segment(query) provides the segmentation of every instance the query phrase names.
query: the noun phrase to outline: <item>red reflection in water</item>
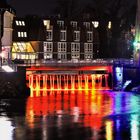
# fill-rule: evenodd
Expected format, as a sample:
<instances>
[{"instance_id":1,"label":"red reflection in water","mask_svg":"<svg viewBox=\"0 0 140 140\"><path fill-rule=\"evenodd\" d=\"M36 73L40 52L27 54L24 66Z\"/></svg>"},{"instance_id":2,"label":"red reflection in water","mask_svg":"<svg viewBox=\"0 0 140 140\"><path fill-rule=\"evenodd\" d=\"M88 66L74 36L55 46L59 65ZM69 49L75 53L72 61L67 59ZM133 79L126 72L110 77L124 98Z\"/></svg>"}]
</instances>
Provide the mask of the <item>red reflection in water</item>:
<instances>
[{"instance_id":1,"label":"red reflection in water","mask_svg":"<svg viewBox=\"0 0 140 140\"><path fill-rule=\"evenodd\" d=\"M102 121L103 117L112 113L113 102L111 97L109 93L104 94L100 91L97 92L93 91L70 91L72 92L65 91L61 91L55 92L57 91L51 91L53 92L48 92L47 91L46 96L40 97L35 97L33 98L29 97L27 101L26 112L27 121L31 128L34 127L34 122L35 116L58 116L58 118L63 116L68 115L72 116L72 122L82 123L85 127L90 127L94 129L99 130L102 125ZM106 105L105 101L109 102Z\"/></svg>"}]
</instances>

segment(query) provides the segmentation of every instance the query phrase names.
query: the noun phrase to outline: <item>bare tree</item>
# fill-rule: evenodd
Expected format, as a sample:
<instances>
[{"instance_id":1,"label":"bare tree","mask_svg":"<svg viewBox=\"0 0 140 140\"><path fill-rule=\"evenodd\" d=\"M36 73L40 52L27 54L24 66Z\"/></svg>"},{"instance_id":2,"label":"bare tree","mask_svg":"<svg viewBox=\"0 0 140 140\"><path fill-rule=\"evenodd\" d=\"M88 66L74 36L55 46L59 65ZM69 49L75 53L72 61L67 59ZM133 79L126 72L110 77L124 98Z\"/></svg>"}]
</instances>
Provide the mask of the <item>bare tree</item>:
<instances>
[{"instance_id":1,"label":"bare tree","mask_svg":"<svg viewBox=\"0 0 140 140\"><path fill-rule=\"evenodd\" d=\"M108 56L113 57L119 57L121 51L122 51L117 44L120 37L122 31L127 30L130 28L131 24L134 24L135 20L136 0L131 1L129 0L92 0L93 3L91 7L95 12L99 20L100 24L99 30L100 46L100 57L104 57ZM111 35L110 45L109 43L108 45L107 29L108 20L112 22Z\"/></svg>"},{"instance_id":2,"label":"bare tree","mask_svg":"<svg viewBox=\"0 0 140 140\"><path fill-rule=\"evenodd\" d=\"M83 15L85 11L85 8L89 13L90 14L100 22L99 30L100 48L99 53L100 51L99 57L121 57L121 49L119 48L118 41L120 38L122 31L127 30L130 28L131 24L134 24L135 22L135 17L137 0L89 0L86 2L83 0L57 0L58 6L56 9L56 13L57 13L66 18L81 17L82 13ZM108 28L107 30L108 22L111 21L112 23L112 27L110 31L111 37L112 38L108 38ZM83 1L85 2L84 5L81 5L81 3L79 3Z\"/></svg>"},{"instance_id":3,"label":"bare tree","mask_svg":"<svg viewBox=\"0 0 140 140\"><path fill-rule=\"evenodd\" d=\"M118 57L122 50L121 50L117 44L118 40L120 37L122 31L127 30L130 28L131 24L134 24L135 20L136 19L132 17L135 17L135 12L136 12L134 7L136 7L136 0L132 1L126 0L112 0L112 1L109 6L109 15L112 22L112 30L111 28L112 36L110 46L111 51L112 49L112 58L114 55L114 57ZM134 14L131 14L132 13ZM115 55L116 53L116 56ZM120 56L121 58L121 55Z\"/></svg>"}]
</instances>

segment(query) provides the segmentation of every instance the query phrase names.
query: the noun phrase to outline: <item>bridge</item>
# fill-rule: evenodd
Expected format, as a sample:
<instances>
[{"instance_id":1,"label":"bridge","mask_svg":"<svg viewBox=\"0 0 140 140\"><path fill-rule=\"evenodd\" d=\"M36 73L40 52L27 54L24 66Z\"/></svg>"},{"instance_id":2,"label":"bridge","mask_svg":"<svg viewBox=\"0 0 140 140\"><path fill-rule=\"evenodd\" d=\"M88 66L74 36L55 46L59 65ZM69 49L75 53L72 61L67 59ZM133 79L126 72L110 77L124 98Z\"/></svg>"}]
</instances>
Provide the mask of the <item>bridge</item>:
<instances>
[{"instance_id":1,"label":"bridge","mask_svg":"<svg viewBox=\"0 0 140 140\"><path fill-rule=\"evenodd\" d=\"M27 85L30 89L30 95L33 96L40 96L39 93L41 92L35 92L37 91L41 91L43 95L46 90L51 91L58 90L56 91L63 90L108 90L112 89L114 85L113 80L114 71L115 71L116 75L115 75L117 82L117 86L121 88L123 83L123 76L122 78L123 72L122 67L132 67L130 68L138 67L138 64L132 59L105 59L83 60L56 60L34 59L17 59L13 60L9 59L8 60L4 59L3 58L0 64L1 68L1 72L8 72L7 69L11 68L12 69L10 72L17 72L18 67L19 67L26 70L26 83ZM114 67L118 67L120 69L114 69Z\"/></svg>"}]
</instances>

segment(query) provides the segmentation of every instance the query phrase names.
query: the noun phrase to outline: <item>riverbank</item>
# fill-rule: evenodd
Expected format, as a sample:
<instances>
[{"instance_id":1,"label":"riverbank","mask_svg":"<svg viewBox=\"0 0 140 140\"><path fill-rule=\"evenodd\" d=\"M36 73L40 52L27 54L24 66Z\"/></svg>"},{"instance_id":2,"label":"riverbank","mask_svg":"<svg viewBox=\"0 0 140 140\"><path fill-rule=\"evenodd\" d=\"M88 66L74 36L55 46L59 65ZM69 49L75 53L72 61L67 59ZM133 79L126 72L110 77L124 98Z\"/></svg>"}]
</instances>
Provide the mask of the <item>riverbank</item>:
<instances>
[{"instance_id":1,"label":"riverbank","mask_svg":"<svg viewBox=\"0 0 140 140\"><path fill-rule=\"evenodd\" d=\"M30 93L28 92L30 92L26 85L26 70L23 68L18 67L17 72L5 73L7 72L0 72L0 98L24 98L28 97Z\"/></svg>"}]
</instances>

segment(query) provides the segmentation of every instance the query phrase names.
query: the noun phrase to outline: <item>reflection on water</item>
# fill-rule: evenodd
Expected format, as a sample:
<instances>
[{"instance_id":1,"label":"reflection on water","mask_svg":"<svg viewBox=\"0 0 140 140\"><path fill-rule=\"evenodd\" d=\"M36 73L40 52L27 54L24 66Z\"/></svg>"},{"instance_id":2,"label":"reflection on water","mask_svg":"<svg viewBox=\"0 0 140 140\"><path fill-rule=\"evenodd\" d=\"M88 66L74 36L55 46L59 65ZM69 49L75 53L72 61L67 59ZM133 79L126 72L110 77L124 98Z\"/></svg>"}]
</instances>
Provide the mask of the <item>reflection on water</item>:
<instances>
[{"instance_id":1,"label":"reflection on water","mask_svg":"<svg viewBox=\"0 0 140 140\"><path fill-rule=\"evenodd\" d=\"M32 140L38 139L45 140L99 140L103 139L110 140L140 140L140 96L130 93L120 92L98 91L50 91L46 92L46 96L42 97L29 97L26 102L26 108L17 111L13 108L9 106L13 106L13 101L11 105L6 102L1 104L5 104L11 108L13 112L9 114L9 110L5 110L5 107L1 107L0 118L0 132L5 136L3 140L10 139L23 140L27 139ZM20 102L15 100L14 107L20 105ZM20 113L18 112L25 112L26 113Z\"/></svg>"},{"instance_id":2,"label":"reflection on water","mask_svg":"<svg viewBox=\"0 0 140 140\"><path fill-rule=\"evenodd\" d=\"M14 129L14 125L13 127L11 121L4 117L0 117L0 137L4 140L12 140L13 131Z\"/></svg>"}]
</instances>

